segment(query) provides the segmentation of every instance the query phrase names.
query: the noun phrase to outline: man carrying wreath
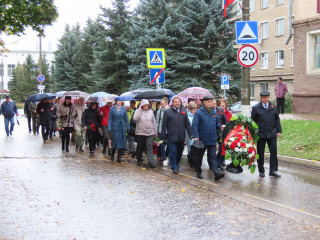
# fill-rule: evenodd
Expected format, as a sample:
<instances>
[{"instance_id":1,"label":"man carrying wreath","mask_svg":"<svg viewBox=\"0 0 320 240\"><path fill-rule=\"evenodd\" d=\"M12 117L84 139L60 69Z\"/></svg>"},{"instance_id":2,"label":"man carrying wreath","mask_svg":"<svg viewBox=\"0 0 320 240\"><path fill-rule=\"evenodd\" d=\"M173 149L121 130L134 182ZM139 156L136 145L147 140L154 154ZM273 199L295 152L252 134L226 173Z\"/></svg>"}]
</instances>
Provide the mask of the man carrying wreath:
<instances>
[{"instance_id":1,"label":"man carrying wreath","mask_svg":"<svg viewBox=\"0 0 320 240\"><path fill-rule=\"evenodd\" d=\"M269 175L278 178L282 176L277 173L278 169L277 148L277 137L280 137L282 132L279 115L277 108L273 103L269 102L269 98L270 94L268 91L262 91L260 94L260 103L256 104L252 109L251 117L255 121L259 128L258 132L259 138L257 145L257 150L259 157L258 161L259 177L265 177L264 160L264 156L265 146L267 142L270 153L270 168Z\"/></svg>"}]
</instances>

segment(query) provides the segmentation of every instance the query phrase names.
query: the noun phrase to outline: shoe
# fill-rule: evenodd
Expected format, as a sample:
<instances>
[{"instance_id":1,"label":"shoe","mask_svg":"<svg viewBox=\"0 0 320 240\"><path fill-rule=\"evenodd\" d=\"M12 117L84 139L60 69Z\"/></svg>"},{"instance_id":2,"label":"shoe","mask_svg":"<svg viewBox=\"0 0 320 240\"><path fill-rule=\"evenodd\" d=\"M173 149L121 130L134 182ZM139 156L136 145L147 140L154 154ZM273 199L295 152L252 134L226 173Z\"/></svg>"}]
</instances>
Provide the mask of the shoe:
<instances>
[{"instance_id":1,"label":"shoe","mask_svg":"<svg viewBox=\"0 0 320 240\"><path fill-rule=\"evenodd\" d=\"M79 145L76 145L75 150L76 151L80 150L79 149Z\"/></svg>"},{"instance_id":2,"label":"shoe","mask_svg":"<svg viewBox=\"0 0 320 240\"><path fill-rule=\"evenodd\" d=\"M136 152L132 152L132 156L131 154L132 158L135 158L136 154Z\"/></svg>"},{"instance_id":3,"label":"shoe","mask_svg":"<svg viewBox=\"0 0 320 240\"><path fill-rule=\"evenodd\" d=\"M47 143L47 140L43 140L44 143Z\"/></svg>"},{"instance_id":4,"label":"shoe","mask_svg":"<svg viewBox=\"0 0 320 240\"><path fill-rule=\"evenodd\" d=\"M142 166L142 161L137 161L136 165L138 166Z\"/></svg>"},{"instance_id":5,"label":"shoe","mask_svg":"<svg viewBox=\"0 0 320 240\"><path fill-rule=\"evenodd\" d=\"M110 148L108 148L108 154L109 156L112 155L112 149Z\"/></svg>"},{"instance_id":6,"label":"shoe","mask_svg":"<svg viewBox=\"0 0 320 240\"><path fill-rule=\"evenodd\" d=\"M10 135L12 135L12 131L10 131Z\"/></svg>"},{"instance_id":7,"label":"shoe","mask_svg":"<svg viewBox=\"0 0 320 240\"><path fill-rule=\"evenodd\" d=\"M105 156L106 152L106 148L103 148L103 153Z\"/></svg>"},{"instance_id":8,"label":"shoe","mask_svg":"<svg viewBox=\"0 0 320 240\"><path fill-rule=\"evenodd\" d=\"M225 175L226 174L221 172L219 177L220 179L224 177Z\"/></svg>"},{"instance_id":9,"label":"shoe","mask_svg":"<svg viewBox=\"0 0 320 240\"><path fill-rule=\"evenodd\" d=\"M66 148L66 152L69 152L69 150L70 149Z\"/></svg>"},{"instance_id":10,"label":"shoe","mask_svg":"<svg viewBox=\"0 0 320 240\"><path fill-rule=\"evenodd\" d=\"M110 158L111 161L114 161L114 156L111 155Z\"/></svg>"},{"instance_id":11,"label":"shoe","mask_svg":"<svg viewBox=\"0 0 320 240\"><path fill-rule=\"evenodd\" d=\"M173 170L173 174L178 174L178 170Z\"/></svg>"},{"instance_id":12,"label":"shoe","mask_svg":"<svg viewBox=\"0 0 320 240\"><path fill-rule=\"evenodd\" d=\"M64 151L65 150L63 145L62 147L62 151Z\"/></svg>"},{"instance_id":13,"label":"shoe","mask_svg":"<svg viewBox=\"0 0 320 240\"><path fill-rule=\"evenodd\" d=\"M79 150L79 152L84 152L84 151L80 145Z\"/></svg>"},{"instance_id":14,"label":"shoe","mask_svg":"<svg viewBox=\"0 0 320 240\"><path fill-rule=\"evenodd\" d=\"M260 172L259 175L259 177L265 177L265 173Z\"/></svg>"},{"instance_id":15,"label":"shoe","mask_svg":"<svg viewBox=\"0 0 320 240\"><path fill-rule=\"evenodd\" d=\"M203 177L201 173L197 173L197 178L202 179L203 179Z\"/></svg>"},{"instance_id":16,"label":"shoe","mask_svg":"<svg viewBox=\"0 0 320 240\"><path fill-rule=\"evenodd\" d=\"M268 174L270 175L268 176L272 176L276 178L280 178L282 176L280 175L276 172L272 172Z\"/></svg>"},{"instance_id":17,"label":"shoe","mask_svg":"<svg viewBox=\"0 0 320 240\"><path fill-rule=\"evenodd\" d=\"M126 160L124 160L120 158L119 159L118 157L117 162L124 162Z\"/></svg>"},{"instance_id":18,"label":"shoe","mask_svg":"<svg viewBox=\"0 0 320 240\"><path fill-rule=\"evenodd\" d=\"M148 167L151 168L155 168L157 166L150 164L148 164Z\"/></svg>"},{"instance_id":19,"label":"shoe","mask_svg":"<svg viewBox=\"0 0 320 240\"><path fill-rule=\"evenodd\" d=\"M214 173L214 180L217 181L220 179L220 174L218 174Z\"/></svg>"},{"instance_id":20,"label":"shoe","mask_svg":"<svg viewBox=\"0 0 320 240\"><path fill-rule=\"evenodd\" d=\"M52 136L51 138L50 136L50 140L53 140Z\"/></svg>"},{"instance_id":21,"label":"shoe","mask_svg":"<svg viewBox=\"0 0 320 240\"><path fill-rule=\"evenodd\" d=\"M224 168L226 165L226 163L224 161L222 165Z\"/></svg>"},{"instance_id":22,"label":"shoe","mask_svg":"<svg viewBox=\"0 0 320 240\"><path fill-rule=\"evenodd\" d=\"M168 166L168 160L164 160L163 162L163 166L166 167Z\"/></svg>"},{"instance_id":23,"label":"shoe","mask_svg":"<svg viewBox=\"0 0 320 240\"><path fill-rule=\"evenodd\" d=\"M94 156L94 151L92 149L90 152L90 156Z\"/></svg>"},{"instance_id":24,"label":"shoe","mask_svg":"<svg viewBox=\"0 0 320 240\"><path fill-rule=\"evenodd\" d=\"M29 134L30 133L33 131L29 130Z\"/></svg>"}]
</instances>

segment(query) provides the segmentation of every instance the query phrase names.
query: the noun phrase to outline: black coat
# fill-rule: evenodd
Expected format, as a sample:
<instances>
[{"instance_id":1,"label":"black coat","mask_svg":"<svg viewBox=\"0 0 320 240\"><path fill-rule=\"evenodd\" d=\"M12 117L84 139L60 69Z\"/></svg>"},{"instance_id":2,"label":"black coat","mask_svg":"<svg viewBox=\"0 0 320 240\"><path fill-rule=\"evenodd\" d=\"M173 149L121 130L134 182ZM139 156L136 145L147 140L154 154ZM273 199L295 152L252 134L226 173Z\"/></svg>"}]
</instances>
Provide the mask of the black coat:
<instances>
[{"instance_id":1,"label":"black coat","mask_svg":"<svg viewBox=\"0 0 320 240\"><path fill-rule=\"evenodd\" d=\"M39 114L40 120L40 125L49 125L50 123L50 110L51 106L49 102L44 103L41 101L37 106L36 112ZM43 113L42 111L41 113L41 109L44 109Z\"/></svg>"},{"instance_id":2,"label":"black coat","mask_svg":"<svg viewBox=\"0 0 320 240\"><path fill-rule=\"evenodd\" d=\"M56 131L57 127L56 121L57 117L56 113L57 109L56 104L52 103L51 105L50 112L50 128L52 131Z\"/></svg>"},{"instance_id":3,"label":"black coat","mask_svg":"<svg viewBox=\"0 0 320 240\"><path fill-rule=\"evenodd\" d=\"M268 104L268 109L264 108L261 102L253 106L251 115L252 119L256 122L259 128L259 129L258 133L259 137L264 139L277 137L277 133L282 133L282 130L280 122L279 114L276 106L270 102Z\"/></svg>"},{"instance_id":4,"label":"black coat","mask_svg":"<svg viewBox=\"0 0 320 240\"><path fill-rule=\"evenodd\" d=\"M216 114L218 117L218 123L220 123L222 125L226 125L228 122L225 114L223 109L219 107L216 107L215 112L216 110ZM217 129L217 132L218 140L220 139L222 134L222 130L221 129Z\"/></svg>"},{"instance_id":5,"label":"black coat","mask_svg":"<svg viewBox=\"0 0 320 240\"><path fill-rule=\"evenodd\" d=\"M82 114L81 122L83 127L87 126L87 127L91 128L91 125L94 124L95 128L97 128L101 127L101 123L100 125L101 120L98 109L92 109L92 105L90 105L90 107L85 109L83 113Z\"/></svg>"},{"instance_id":6,"label":"black coat","mask_svg":"<svg viewBox=\"0 0 320 240\"><path fill-rule=\"evenodd\" d=\"M160 137L161 139L166 140L170 142L183 142L185 139L185 135L187 129L190 138L193 138L193 133L192 128L189 121L187 113L182 107L179 112L172 107L164 112L162 125L162 129Z\"/></svg>"}]
</instances>

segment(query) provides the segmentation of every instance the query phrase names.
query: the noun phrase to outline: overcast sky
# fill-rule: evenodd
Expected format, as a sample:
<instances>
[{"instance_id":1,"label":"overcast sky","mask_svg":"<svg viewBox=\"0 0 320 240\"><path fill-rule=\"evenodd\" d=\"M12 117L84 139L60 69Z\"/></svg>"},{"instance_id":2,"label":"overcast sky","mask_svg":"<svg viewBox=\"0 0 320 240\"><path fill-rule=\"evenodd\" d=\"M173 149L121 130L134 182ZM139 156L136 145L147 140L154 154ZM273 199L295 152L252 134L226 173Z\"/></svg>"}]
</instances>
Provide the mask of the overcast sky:
<instances>
[{"instance_id":1,"label":"overcast sky","mask_svg":"<svg viewBox=\"0 0 320 240\"><path fill-rule=\"evenodd\" d=\"M52 26L45 28L45 34L46 36L43 40L43 44L44 48L48 47L49 42L51 42L52 50L55 50L55 46L62 35L66 24L75 25L78 21L82 29L86 24L86 22L89 17L93 20L100 14L102 13L100 6L107 8L112 7L112 0L55 0L54 3L58 10L59 16L56 22ZM20 46L19 49L25 49L26 45L30 45L30 48L35 48L36 43L37 39L37 33L31 30L32 29L27 29L26 34L18 38L13 36L7 37L3 37L5 41L6 45L9 49L14 46L21 45L23 44L24 46ZM138 4L139 0L130 0L129 2L130 10L133 10Z\"/></svg>"}]
</instances>

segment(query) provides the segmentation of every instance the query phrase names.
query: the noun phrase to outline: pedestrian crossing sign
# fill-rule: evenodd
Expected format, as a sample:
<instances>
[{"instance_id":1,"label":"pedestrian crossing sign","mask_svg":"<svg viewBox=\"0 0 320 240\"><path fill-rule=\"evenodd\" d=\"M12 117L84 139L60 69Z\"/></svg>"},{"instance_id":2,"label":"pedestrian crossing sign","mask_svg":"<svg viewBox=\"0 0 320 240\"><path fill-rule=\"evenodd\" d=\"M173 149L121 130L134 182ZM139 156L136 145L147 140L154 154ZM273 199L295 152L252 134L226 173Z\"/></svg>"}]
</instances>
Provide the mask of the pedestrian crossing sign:
<instances>
[{"instance_id":1,"label":"pedestrian crossing sign","mask_svg":"<svg viewBox=\"0 0 320 240\"><path fill-rule=\"evenodd\" d=\"M147 48L147 62L148 68L164 68L166 67L165 56L165 50L162 48Z\"/></svg>"}]
</instances>

